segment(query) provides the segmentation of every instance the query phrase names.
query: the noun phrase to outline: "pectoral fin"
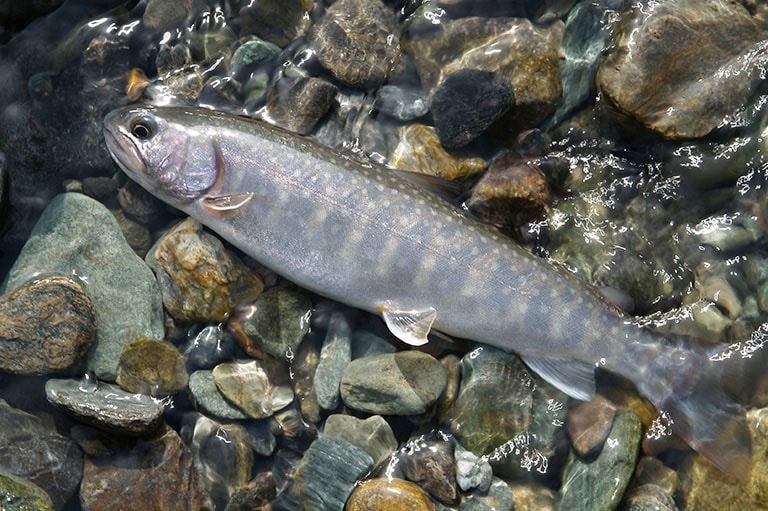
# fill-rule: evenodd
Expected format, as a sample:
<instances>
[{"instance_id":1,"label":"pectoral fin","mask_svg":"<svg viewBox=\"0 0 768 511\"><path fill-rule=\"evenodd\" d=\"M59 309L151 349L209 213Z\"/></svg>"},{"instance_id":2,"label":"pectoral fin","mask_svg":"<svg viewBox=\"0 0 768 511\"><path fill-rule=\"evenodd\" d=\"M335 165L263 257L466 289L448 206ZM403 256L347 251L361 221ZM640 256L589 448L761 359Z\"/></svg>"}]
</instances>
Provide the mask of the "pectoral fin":
<instances>
[{"instance_id":1,"label":"pectoral fin","mask_svg":"<svg viewBox=\"0 0 768 511\"><path fill-rule=\"evenodd\" d=\"M430 308L421 310L399 310L391 309L382 305L379 309L386 324L392 334L402 341L410 345L419 346L426 344L428 341L428 335L437 316L435 308Z\"/></svg>"},{"instance_id":2,"label":"pectoral fin","mask_svg":"<svg viewBox=\"0 0 768 511\"><path fill-rule=\"evenodd\" d=\"M218 212L233 211L245 205L253 198L254 194L253 192L244 192L235 194L207 197L203 198L203 203L206 208Z\"/></svg>"},{"instance_id":3,"label":"pectoral fin","mask_svg":"<svg viewBox=\"0 0 768 511\"><path fill-rule=\"evenodd\" d=\"M591 400L594 396L596 388L595 373L595 365L576 360L540 357L523 357L525 364L543 379L566 394L573 398L585 401Z\"/></svg>"}]
</instances>

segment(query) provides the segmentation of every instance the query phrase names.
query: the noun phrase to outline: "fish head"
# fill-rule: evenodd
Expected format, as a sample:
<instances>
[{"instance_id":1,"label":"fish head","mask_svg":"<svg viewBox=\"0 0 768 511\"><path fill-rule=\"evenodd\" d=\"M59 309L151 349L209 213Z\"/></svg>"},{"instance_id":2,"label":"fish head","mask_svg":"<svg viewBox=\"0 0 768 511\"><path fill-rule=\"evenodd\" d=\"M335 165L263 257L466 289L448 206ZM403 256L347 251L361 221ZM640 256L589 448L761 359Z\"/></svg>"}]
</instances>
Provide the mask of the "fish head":
<instances>
[{"instance_id":1,"label":"fish head","mask_svg":"<svg viewBox=\"0 0 768 511\"><path fill-rule=\"evenodd\" d=\"M103 131L107 147L113 158L128 176L153 194L173 206L180 207L204 195L216 182L219 164L215 145L209 136L205 136L191 119L186 119L185 110L161 109L150 106L131 106L112 111L105 117Z\"/></svg>"}]
</instances>

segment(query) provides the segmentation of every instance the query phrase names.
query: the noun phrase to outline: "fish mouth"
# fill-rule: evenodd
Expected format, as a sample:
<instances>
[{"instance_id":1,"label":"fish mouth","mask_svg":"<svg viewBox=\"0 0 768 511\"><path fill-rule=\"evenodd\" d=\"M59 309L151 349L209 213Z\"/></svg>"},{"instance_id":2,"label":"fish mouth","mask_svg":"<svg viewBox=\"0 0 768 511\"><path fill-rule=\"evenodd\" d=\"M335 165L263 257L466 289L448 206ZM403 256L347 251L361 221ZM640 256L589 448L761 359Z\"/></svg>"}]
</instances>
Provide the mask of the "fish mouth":
<instances>
[{"instance_id":1,"label":"fish mouth","mask_svg":"<svg viewBox=\"0 0 768 511\"><path fill-rule=\"evenodd\" d=\"M103 128L103 134L108 149L112 157L125 172L132 176L141 175L146 175L146 166L134 141L131 136L127 133L120 122L120 118L121 111L115 111L108 114L105 118Z\"/></svg>"}]
</instances>

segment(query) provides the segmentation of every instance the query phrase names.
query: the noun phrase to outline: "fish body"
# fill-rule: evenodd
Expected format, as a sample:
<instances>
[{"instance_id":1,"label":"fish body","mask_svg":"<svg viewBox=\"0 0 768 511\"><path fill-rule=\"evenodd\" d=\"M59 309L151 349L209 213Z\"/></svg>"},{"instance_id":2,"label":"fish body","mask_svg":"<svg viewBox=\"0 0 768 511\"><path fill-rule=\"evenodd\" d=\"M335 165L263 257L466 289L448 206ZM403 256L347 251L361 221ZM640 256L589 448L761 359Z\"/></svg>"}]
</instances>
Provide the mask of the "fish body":
<instances>
[{"instance_id":1,"label":"fish body","mask_svg":"<svg viewBox=\"0 0 768 511\"><path fill-rule=\"evenodd\" d=\"M193 217L261 263L306 289L358 308L382 315L394 334L413 345L425 340L430 327L452 336L470 339L520 354L534 370L572 396L587 400L594 390L593 371L597 365L630 379L652 403L673 413L678 433L731 474L742 475L749 447L743 430L730 444L719 438L724 423L738 418L742 410L699 375L716 370L706 356L683 345L673 344L623 318L580 280L569 276L432 194L397 171L345 157L311 141L255 121L195 108L140 106L116 110L105 118L104 134L110 152L125 172L155 196ZM713 422L713 408L722 416Z\"/></svg>"}]
</instances>

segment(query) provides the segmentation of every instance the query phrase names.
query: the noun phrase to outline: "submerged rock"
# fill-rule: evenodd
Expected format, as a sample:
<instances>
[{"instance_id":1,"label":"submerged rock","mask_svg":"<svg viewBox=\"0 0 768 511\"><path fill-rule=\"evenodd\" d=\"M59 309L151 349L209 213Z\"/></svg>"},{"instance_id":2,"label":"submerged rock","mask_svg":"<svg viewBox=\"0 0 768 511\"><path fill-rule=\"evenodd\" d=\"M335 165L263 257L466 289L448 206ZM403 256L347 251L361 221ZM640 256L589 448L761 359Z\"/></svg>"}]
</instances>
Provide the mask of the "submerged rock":
<instances>
[{"instance_id":1,"label":"submerged rock","mask_svg":"<svg viewBox=\"0 0 768 511\"><path fill-rule=\"evenodd\" d=\"M86 292L93 302L97 326L96 339L87 356L86 366L100 379L114 381L120 352L127 343L140 336L159 338L164 337L164 329L161 298L154 276L126 242L114 216L100 203L82 194L64 193L52 200L35 227L9 274L5 289L14 289L33 276L52 273L75 276L84 283Z\"/></svg>"},{"instance_id":2,"label":"submerged rock","mask_svg":"<svg viewBox=\"0 0 768 511\"><path fill-rule=\"evenodd\" d=\"M327 81L313 77L302 77L292 78L284 77L274 82L267 95L267 113L270 119L277 125L295 133L303 135L310 133L318 122L330 109L338 90L336 86Z\"/></svg>"},{"instance_id":3,"label":"submerged rock","mask_svg":"<svg viewBox=\"0 0 768 511\"><path fill-rule=\"evenodd\" d=\"M673 498L669 495L661 488L652 484L647 484L631 489L625 498L624 511L677 511L678 509Z\"/></svg>"},{"instance_id":4,"label":"submerged rock","mask_svg":"<svg viewBox=\"0 0 768 511\"><path fill-rule=\"evenodd\" d=\"M372 457L374 466L377 466L391 455L397 448L398 444L388 423L380 415L375 415L363 420L350 415L334 414L327 418L323 433L325 437L336 437L341 438L362 449Z\"/></svg>"},{"instance_id":5,"label":"submerged rock","mask_svg":"<svg viewBox=\"0 0 768 511\"><path fill-rule=\"evenodd\" d=\"M494 478L487 492L476 492L462 496L460 507L461 511L479 511L489 509L496 511L513 511L515 502L514 495L508 484L504 481L498 478Z\"/></svg>"},{"instance_id":6,"label":"submerged rock","mask_svg":"<svg viewBox=\"0 0 768 511\"><path fill-rule=\"evenodd\" d=\"M156 397L174 394L187 387L188 377L184 357L171 343L145 337L141 337L128 344L121 353L117 371L117 383L127 391Z\"/></svg>"},{"instance_id":7,"label":"submerged rock","mask_svg":"<svg viewBox=\"0 0 768 511\"><path fill-rule=\"evenodd\" d=\"M355 488L348 500L344 509L348 511L398 511L402 510L415 511L437 511L437 506L430 500L428 495L417 485L411 482L398 479L384 478L376 478L367 480Z\"/></svg>"},{"instance_id":8,"label":"submerged rock","mask_svg":"<svg viewBox=\"0 0 768 511\"><path fill-rule=\"evenodd\" d=\"M434 128L419 124L412 124L400 128L398 142L390 155L390 165L394 168L418 172L451 180L474 175L481 171L485 166L485 161L481 158L470 154L449 152L441 144Z\"/></svg>"},{"instance_id":9,"label":"submerged rock","mask_svg":"<svg viewBox=\"0 0 768 511\"><path fill-rule=\"evenodd\" d=\"M270 366L256 360L238 360L217 365L212 372L214 381L220 392L232 403L250 417L258 419L269 417L275 412L285 407L293 401L294 396L286 375L282 374L282 369L274 363Z\"/></svg>"},{"instance_id":10,"label":"submerged rock","mask_svg":"<svg viewBox=\"0 0 768 511\"><path fill-rule=\"evenodd\" d=\"M3 511L51 511L54 509L51 499L45 491L34 483L18 477L0 471L0 499Z\"/></svg>"},{"instance_id":11,"label":"submerged rock","mask_svg":"<svg viewBox=\"0 0 768 511\"><path fill-rule=\"evenodd\" d=\"M320 356L314 378L316 396L319 406L326 410L332 410L338 407L340 400L339 386L345 369L351 360L351 330L348 322L343 313L335 312L331 317L325 339L321 349Z\"/></svg>"},{"instance_id":12,"label":"submerged rock","mask_svg":"<svg viewBox=\"0 0 768 511\"><path fill-rule=\"evenodd\" d=\"M313 4L312 0L263 0L256 2L242 3L238 13L238 17L242 25L243 33L256 35L279 46L283 46L304 34L309 26L310 22L309 14L312 9Z\"/></svg>"},{"instance_id":13,"label":"submerged rock","mask_svg":"<svg viewBox=\"0 0 768 511\"><path fill-rule=\"evenodd\" d=\"M405 122L414 120L427 114L429 110L429 101L427 95L422 92L423 91L387 84L379 88L376 92L376 98L374 102L373 107L381 113L385 114L399 121Z\"/></svg>"},{"instance_id":14,"label":"submerged rock","mask_svg":"<svg viewBox=\"0 0 768 511\"><path fill-rule=\"evenodd\" d=\"M245 485L236 490L232 495L224 511L269 511L277 493L275 481L272 472L261 472L252 480Z\"/></svg>"},{"instance_id":15,"label":"submerged rock","mask_svg":"<svg viewBox=\"0 0 768 511\"><path fill-rule=\"evenodd\" d=\"M601 449L611 430L616 412L615 405L600 395L596 395L591 401L578 403L569 411L567 427L573 448L580 457L588 457Z\"/></svg>"},{"instance_id":16,"label":"submerged rock","mask_svg":"<svg viewBox=\"0 0 768 511\"><path fill-rule=\"evenodd\" d=\"M189 389L198 407L204 411L216 417L224 419L245 419L250 418L241 409L231 404L219 390L214 380L213 372L209 370L199 370L192 373L189 378Z\"/></svg>"},{"instance_id":17,"label":"submerged rock","mask_svg":"<svg viewBox=\"0 0 768 511\"><path fill-rule=\"evenodd\" d=\"M417 484L436 500L445 504L450 504L456 502L459 496L457 489L457 470L454 459L454 447L450 442L439 436L435 438L421 436L410 440L396 453L397 467L407 479Z\"/></svg>"},{"instance_id":18,"label":"submerged rock","mask_svg":"<svg viewBox=\"0 0 768 511\"><path fill-rule=\"evenodd\" d=\"M17 374L44 374L65 369L78 362L91 346L96 335L95 313L93 303L79 282L62 276L41 276L25 283L0 297L0 369Z\"/></svg>"}]
</instances>

